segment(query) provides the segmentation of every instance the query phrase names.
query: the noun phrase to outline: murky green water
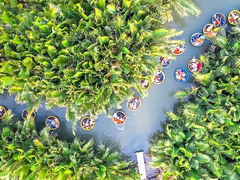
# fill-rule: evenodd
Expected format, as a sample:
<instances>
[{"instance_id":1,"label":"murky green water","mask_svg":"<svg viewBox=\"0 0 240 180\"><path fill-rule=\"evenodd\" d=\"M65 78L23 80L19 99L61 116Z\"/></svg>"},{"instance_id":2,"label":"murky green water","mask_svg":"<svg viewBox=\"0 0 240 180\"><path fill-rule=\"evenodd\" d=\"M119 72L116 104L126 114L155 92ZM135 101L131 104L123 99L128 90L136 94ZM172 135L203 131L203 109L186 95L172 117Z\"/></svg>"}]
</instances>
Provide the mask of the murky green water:
<instances>
[{"instance_id":1,"label":"murky green water","mask_svg":"<svg viewBox=\"0 0 240 180\"><path fill-rule=\"evenodd\" d=\"M193 56L198 57L198 55L204 53L208 48L211 42L207 41L200 47L194 47L190 45L189 40L190 35L195 32L201 32L204 25L210 22L211 16L216 12L221 12L227 15L232 9L240 9L240 0L197 0L196 3L202 12L200 17L189 16L189 17L182 19L176 16L174 22L168 24L169 27L184 31L183 35L176 38L181 39L185 39L187 48L184 54L178 57L176 61L174 61L169 69L164 70L166 77L165 81L159 85L152 84L148 92L148 97L142 100L142 104L139 110L134 112L127 109L126 102L122 103L122 110L125 111L128 116L127 122L123 125L119 126L115 125L111 120L104 115L100 115L97 120L94 129L90 131L85 131L80 128L79 122L77 126L76 136L85 139L93 138L97 141L106 142L113 146L118 145L122 152L133 157L135 151L142 150L147 152L150 145L148 141L157 130L162 131L161 124L165 123L166 119L165 112L173 110L174 103L178 101L171 97L171 96L175 91L184 89L184 88L192 86L194 82L191 76L189 83L179 83L175 81L173 76L175 68L182 67L187 68L187 63ZM65 120L65 116L66 108L55 108L50 110L46 110L43 102L41 107L37 112L36 124L38 130L44 127L44 122L47 116L52 115L58 116L61 122L61 127L56 132L59 138L65 140L71 140L73 136L72 134L71 123ZM8 94L0 95L0 104L3 105L12 110L16 117L21 117L21 111L27 106L25 105L16 104L13 96L9 96Z\"/></svg>"}]
</instances>

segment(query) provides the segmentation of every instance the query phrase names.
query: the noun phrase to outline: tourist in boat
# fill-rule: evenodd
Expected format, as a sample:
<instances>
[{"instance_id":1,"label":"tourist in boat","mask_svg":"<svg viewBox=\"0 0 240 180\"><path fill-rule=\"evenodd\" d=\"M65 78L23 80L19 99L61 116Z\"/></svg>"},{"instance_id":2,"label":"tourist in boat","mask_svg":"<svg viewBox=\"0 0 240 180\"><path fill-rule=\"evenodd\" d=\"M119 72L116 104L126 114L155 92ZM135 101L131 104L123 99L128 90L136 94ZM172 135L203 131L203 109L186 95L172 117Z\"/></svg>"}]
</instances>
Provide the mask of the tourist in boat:
<instances>
[{"instance_id":1,"label":"tourist in boat","mask_svg":"<svg viewBox=\"0 0 240 180\"><path fill-rule=\"evenodd\" d=\"M132 110L136 110L140 107L140 103L141 103L140 99L141 98L136 97L132 98L129 102L128 100L128 108L130 108Z\"/></svg>"},{"instance_id":2,"label":"tourist in boat","mask_svg":"<svg viewBox=\"0 0 240 180\"><path fill-rule=\"evenodd\" d=\"M204 27L205 29L204 30L204 34L209 37L213 37L216 36L217 32L219 28L216 28L216 26L212 24L208 24Z\"/></svg>"},{"instance_id":3,"label":"tourist in boat","mask_svg":"<svg viewBox=\"0 0 240 180\"><path fill-rule=\"evenodd\" d=\"M173 52L174 54L178 55L182 54L185 50L186 47L182 45L180 45L176 47Z\"/></svg>"},{"instance_id":4,"label":"tourist in boat","mask_svg":"<svg viewBox=\"0 0 240 180\"><path fill-rule=\"evenodd\" d=\"M164 69L169 67L171 63L171 60L169 59L163 58L165 57L160 57L159 59L159 63L162 68Z\"/></svg>"},{"instance_id":5,"label":"tourist in boat","mask_svg":"<svg viewBox=\"0 0 240 180\"><path fill-rule=\"evenodd\" d=\"M239 22L240 14L236 12L232 12L230 16L230 21L231 23L236 24Z\"/></svg>"},{"instance_id":6,"label":"tourist in boat","mask_svg":"<svg viewBox=\"0 0 240 180\"><path fill-rule=\"evenodd\" d=\"M113 116L114 123L118 124L122 124L125 123L127 117L126 116L123 112L119 111L118 111L114 113Z\"/></svg>"},{"instance_id":7,"label":"tourist in boat","mask_svg":"<svg viewBox=\"0 0 240 180\"><path fill-rule=\"evenodd\" d=\"M194 46L198 46L202 45L205 40L205 36L204 35L200 33L198 33L194 34L191 38L191 41Z\"/></svg>"},{"instance_id":8,"label":"tourist in boat","mask_svg":"<svg viewBox=\"0 0 240 180\"><path fill-rule=\"evenodd\" d=\"M47 126L50 126L51 129L55 129L59 128L60 124L58 122L55 117L52 117L48 118L48 119L46 123Z\"/></svg>"},{"instance_id":9,"label":"tourist in boat","mask_svg":"<svg viewBox=\"0 0 240 180\"><path fill-rule=\"evenodd\" d=\"M163 81L163 74L161 73L159 73L155 76L154 81L157 83L159 83Z\"/></svg>"},{"instance_id":10,"label":"tourist in boat","mask_svg":"<svg viewBox=\"0 0 240 180\"><path fill-rule=\"evenodd\" d=\"M202 64L199 62L195 60L197 59L192 59L190 63L189 64L189 69L193 72L198 72L201 68Z\"/></svg>"},{"instance_id":11,"label":"tourist in boat","mask_svg":"<svg viewBox=\"0 0 240 180\"><path fill-rule=\"evenodd\" d=\"M81 121L81 122L80 126L85 130L89 130L93 129L94 125L95 125L95 121L93 120L89 117L84 117Z\"/></svg>"},{"instance_id":12,"label":"tourist in boat","mask_svg":"<svg viewBox=\"0 0 240 180\"><path fill-rule=\"evenodd\" d=\"M179 81L186 81L187 76L188 76L186 72L186 71L179 69L176 71L176 79Z\"/></svg>"},{"instance_id":13,"label":"tourist in boat","mask_svg":"<svg viewBox=\"0 0 240 180\"><path fill-rule=\"evenodd\" d=\"M3 117L6 112L5 113L5 109L1 108L0 109L0 117Z\"/></svg>"},{"instance_id":14,"label":"tourist in boat","mask_svg":"<svg viewBox=\"0 0 240 180\"><path fill-rule=\"evenodd\" d=\"M146 79L142 80L144 79L141 79L140 82L143 88L147 89L149 86L149 81Z\"/></svg>"},{"instance_id":15,"label":"tourist in boat","mask_svg":"<svg viewBox=\"0 0 240 180\"><path fill-rule=\"evenodd\" d=\"M82 121L82 123L83 127L87 129L91 128L91 120L90 119L86 119Z\"/></svg>"},{"instance_id":16,"label":"tourist in boat","mask_svg":"<svg viewBox=\"0 0 240 180\"><path fill-rule=\"evenodd\" d=\"M213 19L213 23L217 26L224 26L225 22L225 16L221 13L216 13L215 15L214 13Z\"/></svg>"}]
</instances>

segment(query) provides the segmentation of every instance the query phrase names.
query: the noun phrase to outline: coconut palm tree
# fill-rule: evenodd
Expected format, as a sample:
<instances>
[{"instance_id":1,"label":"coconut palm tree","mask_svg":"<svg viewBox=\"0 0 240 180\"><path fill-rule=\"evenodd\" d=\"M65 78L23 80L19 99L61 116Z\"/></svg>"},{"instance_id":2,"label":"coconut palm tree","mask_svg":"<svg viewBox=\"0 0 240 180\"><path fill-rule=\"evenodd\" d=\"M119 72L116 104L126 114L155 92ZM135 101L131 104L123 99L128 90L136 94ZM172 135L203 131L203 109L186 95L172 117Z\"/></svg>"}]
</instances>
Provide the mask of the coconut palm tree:
<instances>
[{"instance_id":1,"label":"coconut palm tree","mask_svg":"<svg viewBox=\"0 0 240 180\"><path fill-rule=\"evenodd\" d=\"M47 107L51 108L55 106L67 107L67 112L66 117L76 123L75 119L87 114L94 116L104 112L109 114L109 109L113 107L118 107L121 102L125 99L131 97L136 89L142 96L146 96L140 85L140 79L143 73L152 75L158 64L157 60L159 55L175 59L168 53L172 44L182 44L185 42L172 39L171 38L181 34L175 30L167 30L162 27L164 20L159 16L158 11L162 8L154 6L152 1L113 1L98 0L94 1L85 0L80 3L68 0L38 1L31 0L27 3L24 1L13 3L6 1L2 2L0 9L1 20L0 23L1 27L0 32L0 54L4 57L4 61L0 62L0 87L3 89L8 89L9 92L17 95L16 99L23 103L28 103L30 111L38 107L41 101L46 101Z\"/></svg>"},{"instance_id":2,"label":"coconut palm tree","mask_svg":"<svg viewBox=\"0 0 240 180\"><path fill-rule=\"evenodd\" d=\"M171 121L166 125L164 133L158 135L151 147L151 153L153 157L152 166L163 169L163 173L164 179L238 179L240 178L239 159L238 148L240 144L237 135L239 133L240 113L240 84L239 79L240 71L238 65L238 61L240 53L238 42L240 38L239 33L239 26L232 29L227 37L220 36L213 40L214 45L206 55L200 58L205 63L202 72L193 75L201 86L192 90L188 89L184 91L179 91L175 93L174 97L179 98L184 98L191 96L191 102L183 102L176 112L171 112L167 113Z\"/></svg>"},{"instance_id":3,"label":"coconut palm tree","mask_svg":"<svg viewBox=\"0 0 240 180\"><path fill-rule=\"evenodd\" d=\"M35 129L34 121L30 120L26 120L23 122L18 121L14 122L12 118L12 114L8 112L6 117L0 123L0 134L1 138L0 142L0 179L84 179L134 179L138 178L138 174L136 172L132 162L126 162L122 160L119 152L111 150L102 143L95 147L93 140L86 142L75 138L73 142L69 143L55 139L55 137L49 134L49 129L46 128L39 133Z\"/></svg>"}]
</instances>

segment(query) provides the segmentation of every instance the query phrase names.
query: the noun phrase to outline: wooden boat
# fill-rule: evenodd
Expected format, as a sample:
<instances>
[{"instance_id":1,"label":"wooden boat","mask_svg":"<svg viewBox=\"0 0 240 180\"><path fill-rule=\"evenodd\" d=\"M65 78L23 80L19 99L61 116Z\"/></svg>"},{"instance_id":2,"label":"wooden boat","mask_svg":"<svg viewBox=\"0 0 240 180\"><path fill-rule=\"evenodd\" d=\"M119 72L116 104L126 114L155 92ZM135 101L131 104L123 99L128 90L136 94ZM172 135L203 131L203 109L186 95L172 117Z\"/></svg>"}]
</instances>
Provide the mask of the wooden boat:
<instances>
[{"instance_id":1,"label":"wooden boat","mask_svg":"<svg viewBox=\"0 0 240 180\"><path fill-rule=\"evenodd\" d=\"M228 15L228 20L231 25L236 25L240 23L240 12L238 10L235 10L231 11Z\"/></svg>"},{"instance_id":2,"label":"wooden boat","mask_svg":"<svg viewBox=\"0 0 240 180\"><path fill-rule=\"evenodd\" d=\"M182 68L179 68L175 70L174 76L176 81L183 83L188 81L189 80L189 76L190 76L188 71L186 69Z\"/></svg>"},{"instance_id":3,"label":"wooden boat","mask_svg":"<svg viewBox=\"0 0 240 180\"><path fill-rule=\"evenodd\" d=\"M6 115L7 111L5 107L4 106L0 106L0 119L4 118Z\"/></svg>"},{"instance_id":4,"label":"wooden boat","mask_svg":"<svg viewBox=\"0 0 240 180\"><path fill-rule=\"evenodd\" d=\"M189 60L188 63L188 70L192 73L198 72L202 69L203 65L201 61L198 59L193 58Z\"/></svg>"},{"instance_id":5,"label":"wooden boat","mask_svg":"<svg viewBox=\"0 0 240 180\"><path fill-rule=\"evenodd\" d=\"M171 48L171 52L175 55L180 55L184 53L186 49L186 46L182 45L173 45Z\"/></svg>"},{"instance_id":6,"label":"wooden boat","mask_svg":"<svg viewBox=\"0 0 240 180\"><path fill-rule=\"evenodd\" d=\"M22 112L22 117L25 121L26 120L29 113L26 107ZM36 118L36 112L34 112L36 111L32 112L31 116L33 120L34 119Z\"/></svg>"},{"instance_id":7,"label":"wooden boat","mask_svg":"<svg viewBox=\"0 0 240 180\"><path fill-rule=\"evenodd\" d=\"M218 27L223 26L226 24L226 18L224 14L219 12L217 13L215 13L212 17L212 24L213 24Z\"/></svg>"},{"instance_id":8,"label":"wooden boat","mask_svg":"<svg viewBox=\"0 0 240 180\"><path fill-rule=\"evenodd\" d=\"M81 128L85 130L90 130L94 128L95 124L95 120L92 119L88 116L84 117L83 117L80 123Z\"/></svg>"},{"instance_id":9,"label":"wooden boat","mask_svg":"<svg viewBox=\"0 0 240 180\"><path fill-rule=\"evenodd\" d=\"M128 109L133 110L131 111L135 111L139 109L141 105L141 101L139 97L133 97L132 99L128 100L127 105Z\"/></svg>"},{"instance_id":10,"label":"wooden boat","mask_svg":"<svg viewBox=\"0 0 240 180\"><path fill-rule=\"evenodd\" d=\"M151 82L150 77L146 76L143 76L140 80L141 85L144 90L148 90L150 88L151 84Z\"/></svg>"},{"instance_id":11,"label":"wooden boat","mask_svg":"<svg viewBox=\"0 0 240 180\"><path fill-rule=\"evenodd\" d=\"M50 130L55 130L59 128L60 127L60 123L59 119L55 116L48 116L46 119L45 124L46 126L50 126Z\"/></svg>"},{"instance_id":12,"label":"wooden boat","mask_svg":"<svg viewBox=\"0 0 240 180\"><path fill-rule=\"evenodd\" d=\"M166 69L170 67L172 63L172 60L165 58L160 56L158 59L159 65L160 65L162 69Z\"/></svg>"},{"instance_id":13,"label":"wooden boat","mask_svg":"<svg viewBox=\"0 0 240 180\"><path fill-rule=\"evenodd\" d=\"M205 36L201 33L195 32L197 33L192 34L190 38L190 41L193 46L201 46L205 41Z\"/></svg>"},{"instance_id":14,"label":"wooden boat","mask_svg":"<svg viewBox=\"0 0 240 180\"><path fill-rule=\"evenodd\" d=\"M206 24L203 29L204 36L205 35L209 37L215 37L217 35L217 31L220 29L218 28L213 24Z\"/></svg>"},{"instance_id":15,"label":"wooden boat","mask_svg":"<svg viewBox=\"0 0 240 180\"><path fill-rule=\"evenodd\" d=\"M163 82L165 79L165 74L163 73L164 72L158 69L155 73L153 81L154 84L159 84L163 83Z\"/></svg>"},{"instance_id":16,"label":"wooden boat","mask_svg":"<svg viewBox=\"0 0 240 180\"><path fill-rule=\"evenodd\" d=\"M116 111L113 115L113 122L118 125L124 124L125 123L127 119L127 115L122 111Z\"/></svg>"}]
</instances>

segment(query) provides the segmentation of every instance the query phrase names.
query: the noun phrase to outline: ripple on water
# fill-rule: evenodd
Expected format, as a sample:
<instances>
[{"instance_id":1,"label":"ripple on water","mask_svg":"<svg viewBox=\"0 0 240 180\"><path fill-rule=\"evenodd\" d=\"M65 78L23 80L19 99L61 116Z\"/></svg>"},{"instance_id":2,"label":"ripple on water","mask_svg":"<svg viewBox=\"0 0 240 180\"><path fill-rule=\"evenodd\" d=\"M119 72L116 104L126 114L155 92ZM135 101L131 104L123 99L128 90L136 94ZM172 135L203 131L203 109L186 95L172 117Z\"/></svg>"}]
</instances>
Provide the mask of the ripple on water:
<instances>
[{"instance_id":1,"label":"ripple on water","mask_svg":"<svg viewBox=\"0 0 240 180\"><path fill-rule=\"evenodd\" d=\"M104 135L108 137L111 137L112 135L106 131L104 131Z\"/></svg>"},{"instance_id":2,"label":"ripple on water","mask_svg":"<svg viewBox=\"0 0 240 180\"><path fill-rule=\"evenodd\" d=\"M123 131L124 129L124 125L117 125L116 128L117 129L120 131Z\"/></svg>"}]
</instances>

